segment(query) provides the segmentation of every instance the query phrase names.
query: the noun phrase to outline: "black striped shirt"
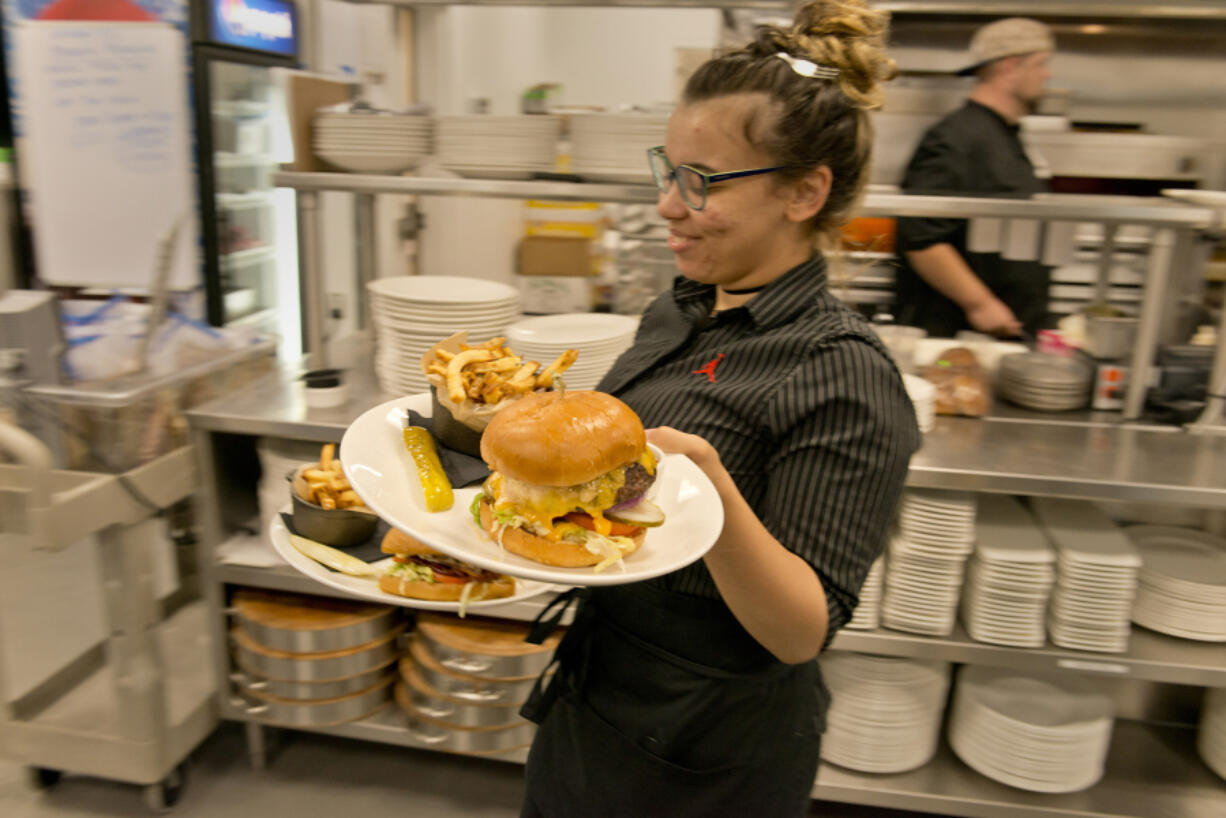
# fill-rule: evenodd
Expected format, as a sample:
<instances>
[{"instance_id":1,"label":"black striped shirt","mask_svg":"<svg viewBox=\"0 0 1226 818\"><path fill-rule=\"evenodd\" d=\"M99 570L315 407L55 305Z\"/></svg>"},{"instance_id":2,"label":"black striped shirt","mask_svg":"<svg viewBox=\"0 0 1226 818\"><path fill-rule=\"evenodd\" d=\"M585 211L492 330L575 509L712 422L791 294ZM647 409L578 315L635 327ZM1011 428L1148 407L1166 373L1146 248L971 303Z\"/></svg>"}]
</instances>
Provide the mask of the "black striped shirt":
<instances>
[{"instance_id":1,"label":"black striped shirt","mask_svg":"<svg viewBox=\"0 0 1226 818\"><path fill-rule=\"evenodd\" d=\"M827 641L850 619L867 572L884 547L886 530L900 496L910 457L920 442L914 412L898 371L868 324L828 292L824 258L816 256L777 279L745 305L708 317L715 301L715 287L680 278L646 309L633 346L620 357L598 388L618 396L636 411L647 428L665 425L703 437L713 445L738 488L771 534L814 567L826 592L830 619ZM703 561L652 581L671 591L716 598L719 593Z\"/></svg>"}]
</instances>

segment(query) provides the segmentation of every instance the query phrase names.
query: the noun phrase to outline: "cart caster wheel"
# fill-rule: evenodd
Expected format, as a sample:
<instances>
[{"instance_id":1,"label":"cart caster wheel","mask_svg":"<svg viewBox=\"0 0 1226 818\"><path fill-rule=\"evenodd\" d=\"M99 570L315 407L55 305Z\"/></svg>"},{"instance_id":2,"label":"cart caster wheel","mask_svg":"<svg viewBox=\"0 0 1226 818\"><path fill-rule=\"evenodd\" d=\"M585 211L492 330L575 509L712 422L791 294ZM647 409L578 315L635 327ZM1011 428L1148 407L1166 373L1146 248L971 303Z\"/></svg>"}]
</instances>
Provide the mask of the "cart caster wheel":
<instances>
[{"instance_id":1,"label":"cart caster wheel","mask_svg":"<svg viewBox=\"0 0 1226 818\"><path fill-rule=\"evenodd\" d=\"M179 802L187 783L187 769L185 761L160 782L145 787L143 793L146 805L153 813L167 813Z\"/></svg>"},{"instance_id":2,"label":"cart caster wheel","mask_svg":"<svg viewBox=\"0 0 1226 818\"><path fill-rule=\"evenodd\" d=\"M34 787L38 789L49 789L55 786L59 782L62 777L62 771L53 769L40 767L33 767L28 770L30 780Z\"/></svg>"}]
</instances>

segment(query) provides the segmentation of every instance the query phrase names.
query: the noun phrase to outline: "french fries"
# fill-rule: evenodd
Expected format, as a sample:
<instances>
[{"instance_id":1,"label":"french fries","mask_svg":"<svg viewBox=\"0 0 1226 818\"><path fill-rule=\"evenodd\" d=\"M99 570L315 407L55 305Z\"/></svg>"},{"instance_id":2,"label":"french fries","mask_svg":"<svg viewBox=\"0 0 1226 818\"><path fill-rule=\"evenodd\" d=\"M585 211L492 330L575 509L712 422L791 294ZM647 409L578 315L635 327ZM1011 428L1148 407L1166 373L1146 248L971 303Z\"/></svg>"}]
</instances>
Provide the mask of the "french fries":
<instances>
[{"instance_id":1,"label":"french fries","mask_svg":"<svg viewBox=\"0 0 1226 818\"><path fill-rule=\"evenodd\" d=\"M454 403L459 404L467 399L479 404L496 404L505 399L520 396L536 389L552 387L555 377L575 363L579 350L568 349L542 370L540 362L526 361L505 345L506 337L495 337L483 343L474 345L462 344L458 353L436 348L435 359L427 367L427 373L444 378L447 396Z\"/></svg>"},{"instance_id":2,"label":"french fries","mask_svg":"<svg viewBox=\"0 0 1226 818\"><path fill-rule=\"evenodd\" d=\"M301 498L328 510L353 508L366 509L364 502L358 496L343 473L341 461L335 458L335 444L328 443L322 447L318 465L301 469L300 478L294 481L295 490Z\"/></svg>"}]
</instances>

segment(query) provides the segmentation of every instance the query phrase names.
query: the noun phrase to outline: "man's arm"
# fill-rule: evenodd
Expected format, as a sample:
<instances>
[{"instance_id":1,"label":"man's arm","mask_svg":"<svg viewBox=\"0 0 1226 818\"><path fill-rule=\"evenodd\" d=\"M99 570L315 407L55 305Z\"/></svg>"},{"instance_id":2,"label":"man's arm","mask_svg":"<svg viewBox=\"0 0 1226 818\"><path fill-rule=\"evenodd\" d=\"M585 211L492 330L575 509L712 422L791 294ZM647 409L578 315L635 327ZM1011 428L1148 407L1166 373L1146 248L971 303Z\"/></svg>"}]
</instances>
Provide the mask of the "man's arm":
<instances>
[{"instance_id":1,"label":"man's arm","mask_svg":"<svg viewBox=\"0 0 1226 818\"><path fill-rule=\"evenodd\" d=\"M938 243L920 250L905 251L905 256L910 265L927 284L957 304L964 312L970 325L978 331L999 336L1010 337L1020 334L1023 326L1008 306L1003 303L972 270L953 246L947 243Z\"/></svg>"}]
</instances>

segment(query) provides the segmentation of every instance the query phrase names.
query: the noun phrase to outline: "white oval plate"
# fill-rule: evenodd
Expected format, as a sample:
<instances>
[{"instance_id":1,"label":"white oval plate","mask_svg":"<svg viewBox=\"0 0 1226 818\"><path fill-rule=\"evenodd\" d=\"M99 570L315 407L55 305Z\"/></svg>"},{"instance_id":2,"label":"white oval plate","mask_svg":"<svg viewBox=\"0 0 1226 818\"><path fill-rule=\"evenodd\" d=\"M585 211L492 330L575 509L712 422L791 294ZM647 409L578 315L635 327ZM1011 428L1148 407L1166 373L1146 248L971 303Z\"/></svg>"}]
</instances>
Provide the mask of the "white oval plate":
<instances>
[{"instance_id":1,"label":"white oval plate","mask_svg":"<svg viewBox=\"0 0 1226 818\"><path fill-rule=\"evenodd\" d=\"M342 440L340 456L350 484L366 504L387 522L444 552L484 568L518 577L556 583L587 586L627 584L670 573L699 560L712 546L723 528L723 509L713 484L693 462L680 454L663 456L654 489L654 502L663 509L667 519L661 527L649 529L641 548L600 573L588 568L559 568L538 563L505 551L474 523L468 508L480 487L456 488L454 506L445 512L427 513L413 460L403 444L404 419L409 408L426 417L432 412L429 392L391 400L364 413L348 427Z\"/></svg>"},{"instance_id":2,"label":"white oval plate","mask_svg":"<svg viewBox=\"0 0 1226 818\"><path fill-rule=\"evenodd\" d=\"M301 573L322 584L354 596L375 602L417 609L454 612L460 610L459 602L421 600L387 593L379 589L377 577L355 577L333 571L298 551L292 544L289 531L279 513L271 521L269 533L273 547L284 560ZM549 591L564 590L546 583L516 579L515 591L511 596L497 599L469 601L466 611L483 612L487 609L522 601ZM390 557L371 565L390 567L392 561ZM287 505L281 511L288 514L292 507Z\"/></svg>"}]
</instances>

